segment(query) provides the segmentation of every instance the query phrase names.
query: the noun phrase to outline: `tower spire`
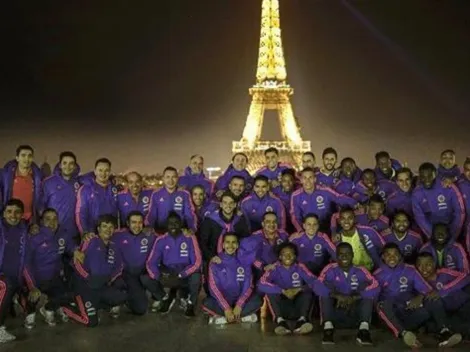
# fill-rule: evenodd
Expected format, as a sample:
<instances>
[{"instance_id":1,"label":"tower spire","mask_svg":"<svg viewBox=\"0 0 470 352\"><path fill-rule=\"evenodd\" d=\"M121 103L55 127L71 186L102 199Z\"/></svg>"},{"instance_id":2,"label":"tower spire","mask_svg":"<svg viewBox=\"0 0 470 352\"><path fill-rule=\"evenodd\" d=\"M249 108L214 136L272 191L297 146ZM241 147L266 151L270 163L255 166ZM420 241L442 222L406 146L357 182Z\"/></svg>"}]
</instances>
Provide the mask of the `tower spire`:
<instances>
[{"instance_id":1,"label":"tower spire","mask_svg":"<svg viewBox=\"0 0 470 352\"><path fill-rule=\"evenodd\" d=\"M262 5L261 26L260 43L259 48L258 63L256 76L258 85L266 81L276 81L285 83L287 76L285 61L283 50L280 23L279 0L263 0Z\"/></svg>"}]
</instances>

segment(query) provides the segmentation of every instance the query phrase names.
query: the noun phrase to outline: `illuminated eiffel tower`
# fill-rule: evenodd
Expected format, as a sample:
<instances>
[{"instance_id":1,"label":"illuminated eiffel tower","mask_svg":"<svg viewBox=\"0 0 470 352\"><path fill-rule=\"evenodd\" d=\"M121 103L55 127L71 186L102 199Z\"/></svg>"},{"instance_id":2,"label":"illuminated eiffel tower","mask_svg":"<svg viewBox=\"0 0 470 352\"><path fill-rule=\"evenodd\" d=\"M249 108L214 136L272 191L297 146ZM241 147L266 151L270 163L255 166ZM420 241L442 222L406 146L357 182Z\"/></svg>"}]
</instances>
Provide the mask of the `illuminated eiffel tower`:
<instances>
[{"instance_id":1,"label":"illuminated eiffel tower","mask_svg":"<svg viewBox=\"0 0 470 352\"><path fill-rule=\"evenodd\" d=\"M276 147L280 152L282 161L288 162L297 167L300 163L302 153L311 150L311 143L302 139L298 122L294 115L290 99L294 92L293 88L286 83L287 74L282 43L280 23L279 0L263 0L262 7L260 45L256 77L256 84L249 90L252 100L241 140L233 142L232 153L242 152L248 155L249 160L248 171L253 172L265 165L263 152L270 147ZM283 141L260 141L265 111L272 110L277 110Z\"/></svg>"}]
</instances>

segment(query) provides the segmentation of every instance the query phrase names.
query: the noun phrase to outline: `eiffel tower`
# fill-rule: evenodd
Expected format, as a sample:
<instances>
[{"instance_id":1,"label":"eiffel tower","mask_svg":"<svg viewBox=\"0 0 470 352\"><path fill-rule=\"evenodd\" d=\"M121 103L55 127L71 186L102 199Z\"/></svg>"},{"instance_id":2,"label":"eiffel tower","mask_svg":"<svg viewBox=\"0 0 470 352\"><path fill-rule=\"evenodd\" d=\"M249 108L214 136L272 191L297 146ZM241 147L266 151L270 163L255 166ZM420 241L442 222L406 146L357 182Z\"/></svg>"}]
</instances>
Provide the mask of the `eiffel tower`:
<instances>
[{"instance_id":1,"label":"eiffel tower","mask_svg":"<svg viewBox=\"0 0 470 352\"><path fill-rule=\"evenodd\" d=\"M279 0L262 0L261 30L259 52L256 76L256 84L249 90L252 100L241 140L232 142L232 153L244 152L249 157L248 171L253 172L265 165L264 156L264 151L272 146L280 151L282 161L290 163L295 167L299 167L302 153L311 150L311 143L302 139L298 122L294 115L290 99L294 92L293 88L287 84L287 74L281 36ZM269 110L277 111L283 141L260 141L263 124L264 113Z\"/></svg>"}]
</instances>

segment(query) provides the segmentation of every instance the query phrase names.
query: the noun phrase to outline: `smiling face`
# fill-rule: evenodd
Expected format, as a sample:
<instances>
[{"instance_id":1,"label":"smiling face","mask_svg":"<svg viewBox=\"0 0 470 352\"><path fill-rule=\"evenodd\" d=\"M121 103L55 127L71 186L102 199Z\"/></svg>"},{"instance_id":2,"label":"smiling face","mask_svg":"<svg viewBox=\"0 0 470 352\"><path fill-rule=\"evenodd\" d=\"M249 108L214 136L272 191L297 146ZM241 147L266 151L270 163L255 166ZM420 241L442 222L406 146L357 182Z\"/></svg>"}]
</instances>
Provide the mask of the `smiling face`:
<instances>
[{"instance_id":1,"label":"smiling face","mask_svg":"<svg viewBox=\"0 0 470 352\"><path fill-rule=\"evenodd\" d=\"M10 205L6 206L3 212L3 215L5 220L8 225L13 226L17 226L20 222L22 218L23 214L23 210L19 207L15 205Z\"/></svg>"},{"instance_id":2,"label":"smiling face","mask_svg":"<svg viewBox=\"0 0 470 352\"><path fill-rule=\"evenodd\" d=\"M226 235L224 238L223 244L223 248L226 254L230 255L234 255L239 247L239 242L237 237L233 234L234 235Z\"/></svg>"},{"instance_id":3,"label":"smiling face","mask_svg":"<svg viewBox=\"0 0 470 352\"><path fill-rule=\"evenodd\" d=\"M133 173L128 174L126 178L127 180L127 186L129 190L132 195L136 196L140 195L141 192L143 188L143 182L142 177L138 174L133 172Z\"/></svg>"},{"instance_id":4,"label":"smiling face","mask_svg":"<svg viewBox=\"0 0 470 352\"><path fill-rule=\"evenodd\" d=\"M278 166L279 158L278 154L275 152L269 152L265 154L265 157L266 165L270 170L274 170Z\"/></svg>"},{"instance_id":5,"label":"smiling face","mask_svg":"<svg viewBox=\"0 0 470 352\"><path fill-rule=\"evenodd\" d=\"M70 156L64 156L61 160L59 166L62 176L67 177L71 177L74 172L76 168L76 162L74 158Z\"/></svg>"},{"instance_id":6,"label":"smiling face","mask_svg":"<svg viewBox=\"0 0 470 352\"><path fill-rule=\"evenodd\" d=\"M337 251L337 262L340 268L345 269L349 268L352 266L353 258L353 252L351 248L350 247L342 246L344 247L339 247Z\"/></svg>"},{"instance_id":7,"label":"smiling face","mask_svg":"<svg viewBox=\"0 0 470 352\"><path fill-rule=\"evenodd\" d=\"M353 211L345 211L340 213L339 222L341 226L341 228L345 231L349 231L353 229L355 224L355 216Z\"/></svg>"},{"instance_id":8,"label":"smiling face","mask_svg":"<svg viewBox=\"0 0 470 352\"><path fill-rule=\"evenodd\" d=\"M404 233L409 229L410 225L408 218L405 214L398 213L394 218L392 224L392 228L396 231L400 233Z\"/></svg>"},{"instance_id":9,"label":"smiling face","mask_svg":"<svg viewBox=\"0 0 470 352\"><path fill-rule=\"evenodd\" d=\"M199 174L203 172L204 166L204 162L202 157L200 156L194 156L190 161L189 165L192 174Z\"/></svg>"},{"instance_id":10,"label":"smiling face","mask_svg":"<svg viewBox=\"0 0 470 352\"><path fill-rule=\"evenodd\" d=\"M419 272L422 276L423 278L427 280L433 277L436 272L436 265L433 259L433 258L427 256L425 257L418 257L417 261L416 262L416 266Z\"/></svg>"},{"instance_id":11,"label":"smiling face","mask_svg":"<svg viewBox=\"0 0 470 352\"><path fill-rule=\"evenodd\" d=\"M178 173L173 170L166 170L163 175L163 183L166 189L172 191L176 189L178 180Z\"/></svg>"},{"instance_id":12,"label":"smiling face","mask_svg":"<svg viewBox=\"0 0 470 352\"><path fill-rule=\"evenodd\" d=\"M94 171L95 177L97 182L104 185L108 183L111 173L111 169L109 164L105 162L99 162L96 166Z\"/></svg>"},{"instance_id":13,"label":"smiling face","mask_svg":"<svg viewBox=\"0 0 470 352\"><path fill-rule=\"evenodd\" d=\"M114 224L110 222L103 222L99 224L98 229L98 234L101 239L106 242L108 242L111 238L114 232L115 228Z\"/></svg>"},{"instance_id":14,"label":"smiling face","mask_svg":"<svg viewBox=\"0 0 470 352\"><path fill-rule=\"evenodd\" d=\"M182 221L178 217L172 216L168 218L167 225L168 233L173 236L179 235L181 233L182 229Z\"/></svg>"},{"instance_id":15,"label":"smiling face","mask_svg":"<svg viewBox=\"0 0 470 352\"><path fill-rule=\"evenodd\" d=\"M16 161L18 162L18 166L22 169L27 169L31 168L34 159L32 150L27 149L21 149L16 157Z\"/></svg>"},{"instance_id":16,"label":"smiling face","mask_svg":"<svg viewBox=\"0 0 470 352\"><path fill-rule=\"evenodd\" d=\"M289 247L284 247L281 251L279 257L279 259L282 265L288 267L292 266L295 263L296 259L295 250Z\"/></svg>"},{"instance_id":17,"label":"smiling face","mask_svg":"<svg viewBox=\"0 0 470 352\"><path fill-rule=\"evenodd\" d=\"M277 218L275 214L266 214L263 219L262 224L263 229L266 234L272 234L276 233L277 229L278 229Z\"/></svg>"},{"instance_id":18,"label":"smiling face","mask_svg":"<svg viewBox=\"0 0 470 352\"><path fill-rule=\"evenodd\" d=\"M232 164L235 170L240 171L244 170L246 168L247 164L247 159L244 155L240 154L237 154L233 159Z\"/></svg>"},{"instance_id":19,"label":"smiling face","mask_svg":"<svg viewBox=\"0 0 470 352\"><path fill-rule=\"evenodd\" d=\"M402 172L396 175L396 182L401 191L407 193L410 191L412 183L412 180L409 173L407 172Z\"/></svg>"},{"instance_id":20,"label":"smiling face","mask_svg":"<svg viewBox=\"0 0 470 352\"><path fill-rule=\"evenodd\" d=\"M436 244L440 245L444 245L447 241L449 236L447 227L444 225L436 225L433 230L432 237Z\"/></svg>"},{"instance_id":21,"label":"smiling face","mask_svg":"<svg viewBox=\"0 0 470 352\"><path fill-rule=\"evenodd\" d=\"M455 153L449 151L442 154L440 160L440 164L446 169L450 169L456 165L456 160Z\"/></svg>"},{"instance_id":22,"label":"smiling face","mask_svg":"<svg viewBox=\"0 0 470 352\"><path fill-rule=\"evenodd\" d=\"M382 255L382 259L385 264L391 268L394 268L400 263L401 259L401 255L398 249L394 248L387 248Z\"/></svg>"},{"instance_id":23,"label":"smiling face","mask_svg":"<svg viewBox=\"0 0 470 352\"><path fill-rule=\"evenodd\" d=\"M312 236L316 234L318 232L319 228L319 223L318 219L312 216L310 216L304 220L303 227L304 230L307 235Z\"/></svg>"},{"instance_id":24,"label":"smiling face","mask_svg":"<svg viewBox=\"0 0 470 352\"><path fill-rule=\"evenodd\" d=\"M203 205L205 198L205 194L204 189L203 189L200 187L194 187L191 191L191 195L193 203L196 207L200 207Z\"/></svg>"},{"instance_id":25,"label":"smiling face","mask_svg":"<svg viewBox=\"0 0 470 352\"><path fill-rule=\"evenodd\" d=\"M144 220L142 216L140 215L133 215L128 219L127 224L129 229L131 233L135 235L139 235L142 231L143 230Z\"/></svg>"},{"instance_id":26,"label":"smiling face","mask_svg":"<svg viewBox=\"0 0 470 352\"><path fill-rule=\"evenodd\" d=\"M59 224L57 212L53 211L48 211L43 213L42 218L42 225L50 229L54 232L57 231Z\"/></svg>"},{"instance_id":27,"label":"smiling face","mask_svg":"<svg viewBox=\"0 0 470 352\"><path fill-rule=\"evenodd\" d=\"M264 180L258 179L260 180L256 180L256 181L253 188L255 193L259 198L263 198L268 192L269 188L269 183Z\"/></svg>"}]
</instances>

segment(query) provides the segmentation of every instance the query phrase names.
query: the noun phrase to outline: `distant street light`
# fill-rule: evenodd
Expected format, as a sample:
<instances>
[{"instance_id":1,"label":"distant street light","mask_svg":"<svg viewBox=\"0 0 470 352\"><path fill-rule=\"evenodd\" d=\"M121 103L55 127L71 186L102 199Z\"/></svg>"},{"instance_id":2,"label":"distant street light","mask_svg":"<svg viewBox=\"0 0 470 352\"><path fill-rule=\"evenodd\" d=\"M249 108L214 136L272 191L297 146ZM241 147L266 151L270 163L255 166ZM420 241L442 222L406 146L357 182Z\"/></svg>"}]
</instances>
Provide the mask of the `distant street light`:
<instances>
[{"instance_id":1,"label":"distant street light","mask_svg":"<svg viewBox=\"0 0 470 352\"><path fill-rule=\"evenodd\" d=\"M206 170L208 171L209 175L208 174L209 179L213 179L213 173L217 173L221 171L221 168L219 167L207 167Z\"/></svg>"}]
</instances>

